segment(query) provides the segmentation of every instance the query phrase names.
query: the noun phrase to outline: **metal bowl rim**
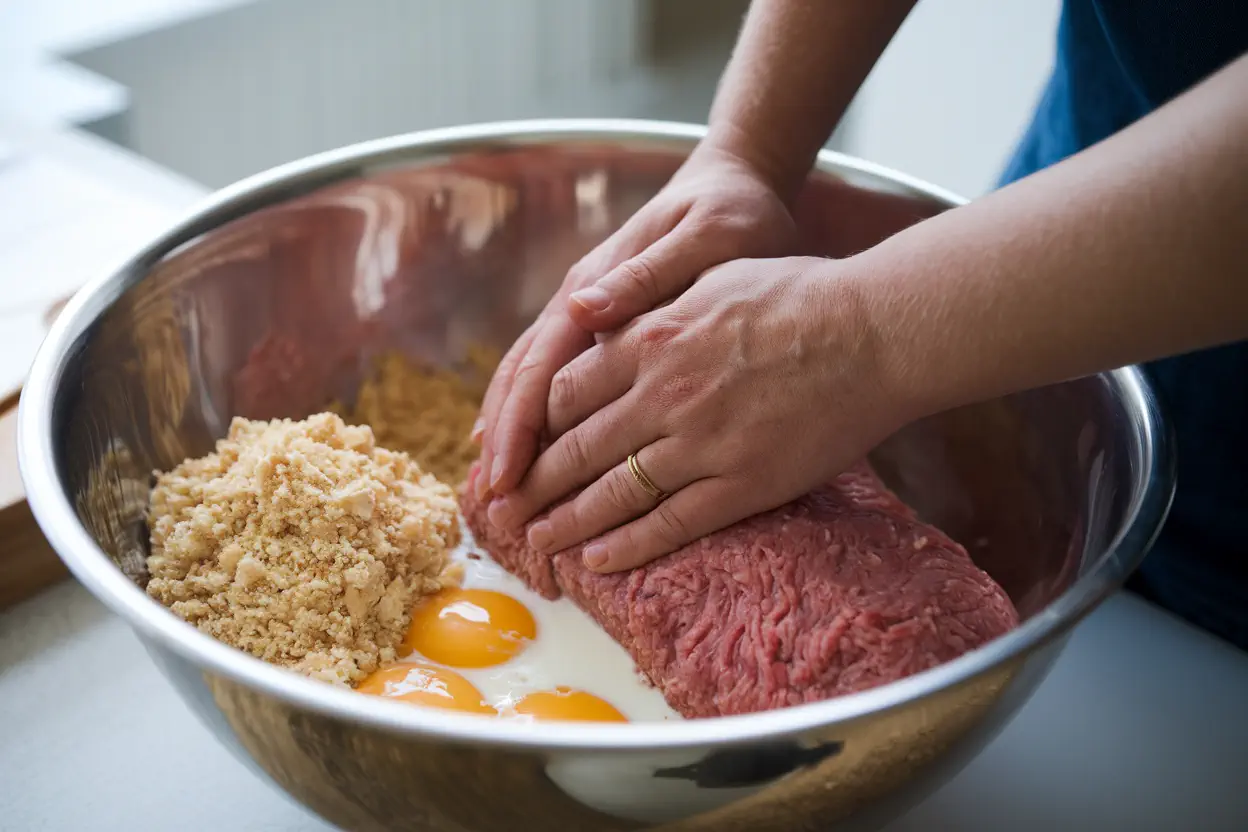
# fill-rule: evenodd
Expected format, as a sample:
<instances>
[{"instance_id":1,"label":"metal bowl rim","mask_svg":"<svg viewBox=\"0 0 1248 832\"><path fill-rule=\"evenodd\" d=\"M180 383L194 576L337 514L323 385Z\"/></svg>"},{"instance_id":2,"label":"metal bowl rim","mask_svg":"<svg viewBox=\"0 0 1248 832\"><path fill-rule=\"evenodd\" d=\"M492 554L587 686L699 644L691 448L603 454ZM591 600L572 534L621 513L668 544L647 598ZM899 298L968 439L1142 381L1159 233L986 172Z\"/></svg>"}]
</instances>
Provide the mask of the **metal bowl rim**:
<instances>
[{"instance_id":1,"label":"metal bowl rim","mask_svg":"<svg viewBox=\"0 0 1248 832\"><path fill-rule=\"evenodd\" d=\"M689 147L706 132L705 125L616 119L554 119L487 123L417 132L364 142L315 155L262 172L210 195L114 269L105 271L78 291L56 320L37 353L21 398L18 421L19 463L31 510L55 551L82 584L147 640L201 668L302 709L380 730L447 742L520 749L598 752L625 750L650 751L775 741L891 710L966 682L1025 655L1063 635L1125 581L1155 540L1172 500L1175 464L1170 435L1156 398L1139 368L1129 366L1100 376L1140 420L1142 484L1137 487L1122 530L1096 564L1054 602L1013 631L953 661L880 688L810 704L747 715L664 723L600 724L510 723L420 708L361 695L298 676L222 644L173 615L126 578L83 527L64 491L58 471L51 427L54 400L78 340L125 290L141 280L152 263L200 234L266 205L348 177L364 166L497 146L535 145L586 141L674 143ZM861 174L953 208L966 201L950 192L879 165L827 150L820 152L815 168L828 174Z\"/></svg>"}]
</instances>

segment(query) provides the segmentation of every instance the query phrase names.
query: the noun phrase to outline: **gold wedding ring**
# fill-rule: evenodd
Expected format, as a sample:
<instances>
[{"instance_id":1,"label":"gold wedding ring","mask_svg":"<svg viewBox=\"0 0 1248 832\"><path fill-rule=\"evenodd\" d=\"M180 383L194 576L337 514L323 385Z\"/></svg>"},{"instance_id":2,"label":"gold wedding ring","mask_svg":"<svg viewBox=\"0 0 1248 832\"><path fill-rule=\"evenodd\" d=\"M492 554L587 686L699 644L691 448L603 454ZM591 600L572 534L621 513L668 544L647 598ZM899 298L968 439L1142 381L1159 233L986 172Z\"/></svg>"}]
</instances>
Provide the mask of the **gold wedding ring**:
<instances>
[{"instance_id":1,"label":"gold wedding ring","mask_svg":"<svg viewBox=\"0 0 1248 832\"><path fill-rule=\"evenodd\" d=\"M656 500L661 502L668 496L652 482L642 469L638 461L636 453L631 453L627 459L627 465L628 469L640 487Z\"/></svg>"}]
</instances>

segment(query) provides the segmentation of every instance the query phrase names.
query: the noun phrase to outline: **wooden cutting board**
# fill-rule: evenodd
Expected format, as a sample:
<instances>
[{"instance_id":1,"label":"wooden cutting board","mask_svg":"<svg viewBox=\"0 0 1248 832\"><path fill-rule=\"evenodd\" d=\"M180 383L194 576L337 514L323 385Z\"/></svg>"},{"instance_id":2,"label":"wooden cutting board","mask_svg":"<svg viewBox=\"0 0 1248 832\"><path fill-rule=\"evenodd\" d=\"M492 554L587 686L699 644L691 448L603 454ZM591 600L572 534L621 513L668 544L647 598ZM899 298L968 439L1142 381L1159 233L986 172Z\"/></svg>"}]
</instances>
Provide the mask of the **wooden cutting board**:
<instances>
[{"instance_id":1,"label":"wooden cutting board","mask_svg":"<svg viewBox=\"0 0 1248 832\"><path fill-rule=\"evenodd\" d=\"M33 595L66 577L69 572L47 542L35 521L26 500L17 464L16 423L18 394L12 394L0 402L0 609L4 609Z\"/></svg>"},{"instance_id":2,"label":"wooden cutting board","mask_svg":"<svg viewBox=\"0 0 1248 832\"><path fill-rule=\"evenodd\" d=\"M46 540L35 521L26 500L17 460L16 425L20 390L0 394L0 611L13 605L68 577L68 571ZM60 301L49 309L45 319L51 321L65 304Z\"/></svg>"}]
</instances>

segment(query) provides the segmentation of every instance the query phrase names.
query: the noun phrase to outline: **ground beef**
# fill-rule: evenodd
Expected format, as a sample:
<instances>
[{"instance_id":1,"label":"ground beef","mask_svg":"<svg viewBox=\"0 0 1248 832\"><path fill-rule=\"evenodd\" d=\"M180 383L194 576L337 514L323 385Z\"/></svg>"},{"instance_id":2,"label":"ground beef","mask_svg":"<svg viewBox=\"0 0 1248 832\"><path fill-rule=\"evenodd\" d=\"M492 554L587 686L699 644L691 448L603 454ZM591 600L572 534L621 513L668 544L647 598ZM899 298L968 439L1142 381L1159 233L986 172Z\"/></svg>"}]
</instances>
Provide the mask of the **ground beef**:
<instances>
[{"instance_id":1,"label":"ground beef","mask_svg":"<svg viewBox=\"0 0 1248 832\"><path fill-rule=\"evenodd\" d=\"M547 558L532 551L522 537L501 532L487 522L484 506L465 490L460 505L477 540L499 563L548 599L566 594L630 652L640 670L680 714L691 718L748 713L820 700L883 685L953 659L1018 626L1017 612L1003 590L973 563L964 549L937 529L920 521L863 463L802 499L738 523L637 570L605 576L583 566L579 547Z\"/></svg>"}]
</instances>

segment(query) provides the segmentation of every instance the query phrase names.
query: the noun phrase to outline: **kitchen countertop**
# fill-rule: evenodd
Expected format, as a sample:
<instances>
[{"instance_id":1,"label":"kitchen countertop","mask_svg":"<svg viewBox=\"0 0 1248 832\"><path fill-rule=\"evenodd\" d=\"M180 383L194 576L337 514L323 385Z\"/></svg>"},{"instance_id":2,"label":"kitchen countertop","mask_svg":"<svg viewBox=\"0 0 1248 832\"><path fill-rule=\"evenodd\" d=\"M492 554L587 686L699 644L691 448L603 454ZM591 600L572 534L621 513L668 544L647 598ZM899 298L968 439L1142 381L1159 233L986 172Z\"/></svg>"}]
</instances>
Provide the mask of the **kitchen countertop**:
<instances>
[{"instance_id":1,"label":"kitchen countertop","mask_svg":"<svg viewBox=\"0 0 1248 832\"><path fill-rule=\"evenodd\" d=\"M1248 793L1241 773L1248 769L1248 656L1125 593L1119 593L1080 625L1049 677L1014 721L963 773L904 818L887 827L889 832L1012 830L1248 830ZM251 775L222 749L165 682L126 625L71 580L0 615L0 830L145 829L321 830L330 828ZM39 200L42 233L60 240L37 259L31 243L0 248L0 282L0 331L10 330L0 352L0 377L22 376L38 338L38 328L20 323L85 269L125 253L129 240L170 219L201 191L189 183L84 135L28 131L0 123L0 219L15 200ZM84 204L124 231L101 243ZM94 240L71 265L65 259L78 238Z\"/></svg>"},{"instance_id":2,"label":"kitchen countertop","mask_svg":"<svg viewBox=\"0 0 1248 832\"><path fill-rule=\"evenodd\" d=\"M50 305L101 271L117 264L174 218L176 213L204 194L203 188L87 134L18 124L0 118L0 398L20 385L45 331L44 315Z\"/></svg>"}]
</instances>

